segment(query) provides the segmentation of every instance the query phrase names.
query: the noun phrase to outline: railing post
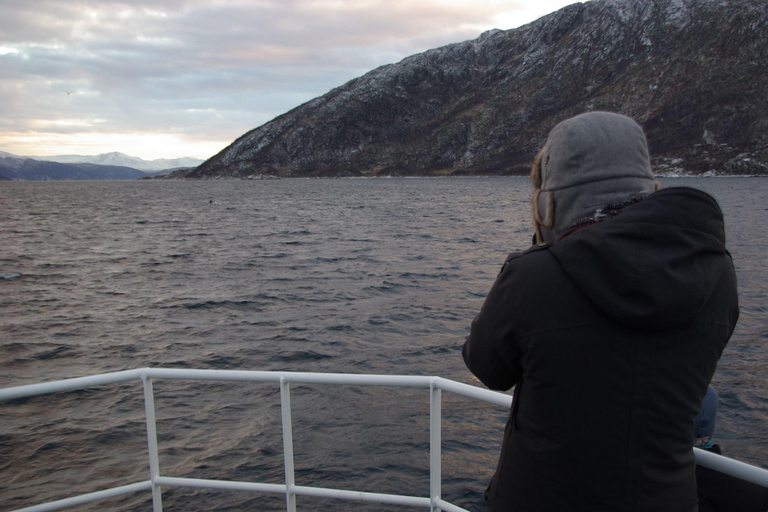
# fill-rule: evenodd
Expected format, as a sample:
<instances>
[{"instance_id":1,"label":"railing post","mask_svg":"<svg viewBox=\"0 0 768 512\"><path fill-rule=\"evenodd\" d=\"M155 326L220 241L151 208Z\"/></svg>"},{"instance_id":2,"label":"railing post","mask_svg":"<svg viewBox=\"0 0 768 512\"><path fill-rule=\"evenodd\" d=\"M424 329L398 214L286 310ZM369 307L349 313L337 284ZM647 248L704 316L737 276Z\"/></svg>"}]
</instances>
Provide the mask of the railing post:
<instances>
[{"instance_id":1,"label":"railing post","mask_svg":"<svg viewBox=\"0 0 768 512\"><path fill-rule=\"evenodd\" d=\"M430 384L430 490L431 512L436 512L440 510L438 506L437 502L441 497L441 390L433 380Z\"/></svg>"},{"instance_id":2,"label":"railing post","mask_svg":"<svg viewBox=\"0 0 768 512\"><path fill-rule=\"evenodd\" d=\"M144 386L145 409L146 415L148 443L150 473L150 477L152 489L153 507L153 512L163 512L161 488L157 482L160 475L159 466L159 459L155 410L154 397L152 380L146 375L142 375L142 379Z\"/></svg>"},{"instance_id":3,"label":"railing post","mask_svg":"<svg viewBox=\"0 0 768 512\"><path fill-rule=\"evenodd\" d=\"M288 512L296 512L296 496L294 492L295 483L294 464L291 409L290 394L290 385L283 375L280 379L281 402L283 437L284 457L284 461L286 485L286 500Z\"/></svg>"}]
</instances>

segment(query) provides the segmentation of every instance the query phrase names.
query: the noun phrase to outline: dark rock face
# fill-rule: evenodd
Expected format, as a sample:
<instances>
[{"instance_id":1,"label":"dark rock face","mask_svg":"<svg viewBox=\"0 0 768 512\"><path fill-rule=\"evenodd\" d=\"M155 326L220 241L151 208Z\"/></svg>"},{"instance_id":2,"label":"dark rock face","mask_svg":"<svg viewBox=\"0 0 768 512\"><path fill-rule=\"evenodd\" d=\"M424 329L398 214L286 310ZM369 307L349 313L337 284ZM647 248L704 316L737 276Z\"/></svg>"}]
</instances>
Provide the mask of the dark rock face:
<instances>
[{"instance_id":1,"label":"dark rock face","mask_svg":"<svg viewBox=\"0 0 768 512\"><path fill-rule=\"evenodd\" d=\"M551 128L559 121L587 110L608 110L630 115L645 127L657 172L768 174L768 2L761 0L597 0L584 4L575 4L513 31L489 31L477 39L432 50L377 69L299 107L246 134L198 168L184 173L188 177L245 177L253 175L304 176L443 175L500 175L525 173Z\"/></svg>"}]
</instances>

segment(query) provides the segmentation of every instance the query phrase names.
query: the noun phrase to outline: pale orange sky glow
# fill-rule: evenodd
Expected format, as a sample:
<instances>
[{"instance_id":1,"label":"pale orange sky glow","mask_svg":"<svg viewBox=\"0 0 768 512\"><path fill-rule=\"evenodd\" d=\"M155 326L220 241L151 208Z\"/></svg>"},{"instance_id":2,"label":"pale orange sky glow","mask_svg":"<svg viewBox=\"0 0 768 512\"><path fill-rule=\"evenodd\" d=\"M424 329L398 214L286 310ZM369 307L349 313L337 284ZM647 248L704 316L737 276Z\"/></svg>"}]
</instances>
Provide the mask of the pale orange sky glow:
<instances>
[{"instance_id":1,"label":"pale orange sky glow","mask_svg":"<svg viewBox=\"0 0 768 512\"><path fill-rule=\"evenodd\" d=\"M485 30L516 28L573 2L566 0L530 2L523 0L479 0L471 2L452 0L265 0L257 3L234 0L35 0L3 0L0 9L0 150L20 156L89 155L116 151L147 159L186 157L209 158L244 133L301 104L375 68L433 48L478 37Z\"/></svg>"}]
</instances>

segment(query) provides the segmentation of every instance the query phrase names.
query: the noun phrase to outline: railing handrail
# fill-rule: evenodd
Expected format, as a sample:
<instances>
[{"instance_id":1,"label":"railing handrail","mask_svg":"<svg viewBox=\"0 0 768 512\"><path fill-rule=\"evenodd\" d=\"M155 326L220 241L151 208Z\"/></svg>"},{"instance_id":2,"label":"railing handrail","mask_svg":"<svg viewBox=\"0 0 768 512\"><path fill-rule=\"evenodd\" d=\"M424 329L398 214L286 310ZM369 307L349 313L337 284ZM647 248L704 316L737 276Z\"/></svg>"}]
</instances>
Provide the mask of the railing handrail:
<instances>
[{"instance_id":1,"label":"railing handrail","mask_svg":"<svg viewBox=\"0 0 768 512\"><path fill-rule=\"evenodd\" d=\"M152 490L155 512L162 512L161 486L172 486L285 493L289 512L295 511L295 495L301 495L428 507L432 510L466 511L440 498L441 478L441 390L470 398L509 408L513 396L434 376L419 376L263 371L141 368L103 374L0 389L0 402L40 395L139 380L144 383L150 469L150 480L20 509L26 512L46 512L134 492ZM430 498L425 498L312 487L297 486L293 481L293 461L290 398L289 384L317 384L419 388L430 389ZM164 477L160 475L155 420L154 393L152 387L152 379L275 383L280 385L283 416L283 431L286 484L275 484ZM768 470L760 468L719 455L694 448L697 464L768 488Z\"/></svg>"},{"instance_id":2,"label":"railing handrail","mask_svg":"<svg viewBox=\"0 0 768 512\"><path fill-rule=\"evenodd\" d=\"M427 388L437 382L442 389L453 393L507 407L511 406L512 396L435 376L380 375L374 374L317 373L309 372L228 370L151 368L142 368L95 375L0 389L0 401L4 401L56 392L69 391L148 378L157 379L256 382L269 382L278 383L282 381L298 384L323 384Z\"/></svg>"}]
</instances>

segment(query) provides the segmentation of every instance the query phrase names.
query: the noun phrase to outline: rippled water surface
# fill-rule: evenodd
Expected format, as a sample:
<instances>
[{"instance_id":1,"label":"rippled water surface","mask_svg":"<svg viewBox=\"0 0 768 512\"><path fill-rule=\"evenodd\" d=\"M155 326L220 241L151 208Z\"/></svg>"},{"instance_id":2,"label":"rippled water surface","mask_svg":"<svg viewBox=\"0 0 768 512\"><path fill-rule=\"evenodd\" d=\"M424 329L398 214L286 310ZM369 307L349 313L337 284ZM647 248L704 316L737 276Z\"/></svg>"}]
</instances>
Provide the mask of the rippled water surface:
<instances>
[{"instance_id":1,"label":"rippled water surface","mask_svg":"<svg viewBox=\"0 0 768 512\"><path fill-rule=\"evenodd\" d=\"M148 366L163 367L434 375L477 384L460 360L463 339L506 254L530 244L529 185L527 179L465 179L294 180L199 182L16 182L0 184L0 387ZM8 510L84 492L148 479L142 387L137 383L0 403L0 481L4 482L0 510ZM377 388L296 386L292 394L298 484L423 496L428 495L428 394L422 390ZM738 327L714 378L721 400L717 437L728 455L762 466L768 465L766 363L768 276L768 179L669 179L664 186L694 186L714 194L725 211L729 246L737 266L742 312ZM284 483L278 388L271 384L159 382L155 383L162 471L170 476ZM470 510L483 510L482 493L495 465L507 411L444 394L443 497ZM285 510L283 496L167 488L163 494L166 511ZM405 510L300 497L299 510ZM87 510L149 510L149 495L139 494L93 506Z\"/></svg>"}]
</instances>

